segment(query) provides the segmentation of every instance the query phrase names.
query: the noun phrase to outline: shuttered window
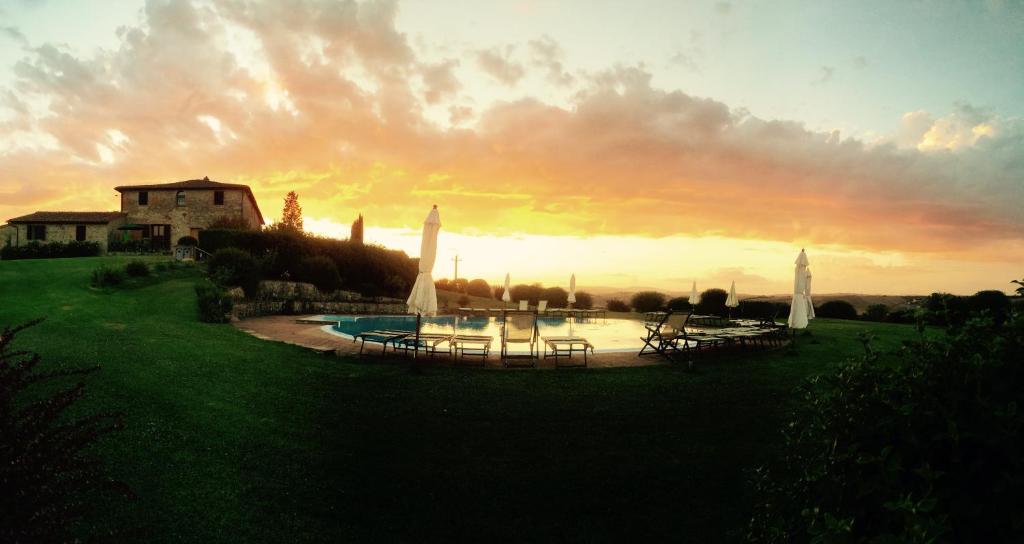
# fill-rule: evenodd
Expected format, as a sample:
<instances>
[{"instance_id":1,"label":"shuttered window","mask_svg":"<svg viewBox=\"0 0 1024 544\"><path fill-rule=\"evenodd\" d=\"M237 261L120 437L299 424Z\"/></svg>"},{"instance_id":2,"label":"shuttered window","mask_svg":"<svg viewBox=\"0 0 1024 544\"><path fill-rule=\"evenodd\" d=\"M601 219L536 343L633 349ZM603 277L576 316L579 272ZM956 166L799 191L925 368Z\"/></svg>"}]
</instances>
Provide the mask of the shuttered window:
<instances>
[{"instance_id":1,"label":"shuttered window","mask_svg":"<svg viewBox=\"0 0 1024 544\"><path fill-rule=\"evenodd\" d=\"M86 241L86 225L76 225L76 241Z\"/></svg>"}]
</instances>

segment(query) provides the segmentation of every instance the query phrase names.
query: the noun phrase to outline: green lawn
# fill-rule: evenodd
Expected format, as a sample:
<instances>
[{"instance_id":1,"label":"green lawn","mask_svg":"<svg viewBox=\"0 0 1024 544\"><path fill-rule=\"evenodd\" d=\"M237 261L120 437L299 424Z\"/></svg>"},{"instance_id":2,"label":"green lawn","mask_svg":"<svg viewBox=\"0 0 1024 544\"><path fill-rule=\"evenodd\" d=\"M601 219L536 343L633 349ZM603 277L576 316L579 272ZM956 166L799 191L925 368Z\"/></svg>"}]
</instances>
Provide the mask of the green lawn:
<instances>
[{"instance_id":1,"label":"green lawn","mask_svg":"<svg viewBox=\"0 0 1024 544\"><path fill-rule=\"evenodd\" d=\"M124 263L127 257L0 262L0 325L46 315L46 322L22 334L20 346L42 353L46 365L84 366L100 362L104 369L90 379L83 411L120 410L126 414L127 429L106 439L97 449L115 477L129 484L139 499L103 508L93 526L123 522L142 528L151 540L168 542L414 540L433 538L551 540L668 539L698 541L740 541L749 514L749 473L771 450L786 405L800 380L859 352L857 333L870 327L886 350L913 336L912 327L822 320L813 322L813 336L801 339L798 356L778 351L710 361L691 373L677 366L577 371L485 371L433 367L419 376L402 364L381 364L317 355L301 348L258 340L230 327L197 322L193 287L199 272L179 272L162 282L98 292L87 285L96 266Z\"/></svg>"}]
</instances>

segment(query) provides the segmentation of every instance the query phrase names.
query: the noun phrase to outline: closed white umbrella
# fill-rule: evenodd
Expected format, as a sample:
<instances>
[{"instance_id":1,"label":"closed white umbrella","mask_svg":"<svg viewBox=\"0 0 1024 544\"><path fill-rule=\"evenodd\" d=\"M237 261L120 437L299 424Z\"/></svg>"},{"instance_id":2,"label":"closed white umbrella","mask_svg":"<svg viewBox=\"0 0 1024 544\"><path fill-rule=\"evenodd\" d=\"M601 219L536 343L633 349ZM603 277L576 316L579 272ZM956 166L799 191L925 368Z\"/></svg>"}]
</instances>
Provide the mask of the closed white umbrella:
<instances>
[{"instance_id":1,"label":"closed white umbrella","mask_svg":"<svg viewBox=\"0 0 1024 544\"><path fill-rule=\"evenodd\" d=\"M696 282L694 280L692 287L690 295L688 301L691 305L696 305L700 303L701 298L697 290L696 286Z\"/></svg>"},{"instance_id":2,"label":"closed white umbrella","mask_svg":"<svg viewBox=\"0 0 1024 544\"><path fill-rule=\"evenodd\" d=\"M437 300L434 282L431 275L435 263L437 250L437 239L441 224L437 207L435 204L424 222L421 244L420 258L417 278L407 302L408 311L417 315L414 357L418 347L420 324L422 315L432 316L437 314Z\"/></svg>"},{"instance_id":3,"label":"closed white umbrella","mask_svg":"<svg viewBox=\"0 0 1024 544\"><path fill-rule=\"evenodd\" d=\"M812 275L810 270L808 267L806 277L806 294L808 305L808 319L815 319L815 314L814 307L811 295Z\"/></svg>"},{"instance_id":4,"label":"closed white umbrella","mask_svg":"<svg viewBox=\"0 0 1024 544\"><path fill-rule=\"evenodd\" d=\"M571 276L569 284L569 291L567 301L570 304L574 304L576 301L575 290L576 292L576 280L574 272Z\"/></svg>"},{"instance_id":5,"label":"closed white umbrella","mask_svg":"<svg viewBox=\"0 0 1024 544\"><path fill-rule=\"evenodd\" d=\"M507 272L505 279L504 286L504 291L502 297L502 301L506 303L511 302L510 289L510 276Z\"/></svg>"},{"instance_id":6,"label":"closed white umbrella","mask_svg":"<svg viewBox=\"0 0 1024 544\"><path fill-rule=\"evenodd\" d=\"M795 263L794 290L788 322L788 326L792 329L803 329L807 327L809 319L813 317L813 309L810 305L809 289L809 273L807 268L809 263L808 259L804 250L802 249Z\"/></svg>"},{"instance_id":7,"label":"closed white umbrella","mask_svg":"<svg viewBox=\"0 0 1024 544\"><path fill-rule=\"evenodd\" d=\"M726 306L730 308L734 308L738 307L739 302L736 293L735 285L735 281L733 281L730 290L729 294L725 303ZM731 310L730 312L730 318L731 316Z\"/></svg>"}]
</instances>

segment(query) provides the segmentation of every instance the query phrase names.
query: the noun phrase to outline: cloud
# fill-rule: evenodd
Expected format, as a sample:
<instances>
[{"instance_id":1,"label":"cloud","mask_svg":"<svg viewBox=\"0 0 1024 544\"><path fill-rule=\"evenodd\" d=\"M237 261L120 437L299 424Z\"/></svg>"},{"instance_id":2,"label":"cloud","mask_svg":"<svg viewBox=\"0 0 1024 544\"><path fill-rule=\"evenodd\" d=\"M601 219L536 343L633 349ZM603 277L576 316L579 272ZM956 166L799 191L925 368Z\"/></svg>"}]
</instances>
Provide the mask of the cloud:
<instances>
[{"instance_id":1,"label":"cloud","mask_svg":"<svg viewBox=\"0 0 1024 544\"><path fill-rule=\"evenodd\" d=\"M812 84L824 84L832 80L836 68L828 66L822 66L819 68L820 72L819 77Z\"/></svg>"},{"instance_id":2,"label":"cloud","mask_svg":"<svg viewBox=\"0 0 1024 544\"><path fill-rule=\"evenodd\" d=\"M1024 225L1019 203L1024 201L1023 121L998 117L964 104L945 117L911 111L893 137L870 143L786 121L760 118L713 99L656 87L644 66L613 66L578 76L566 104L553 105L528 95L512 101L474 101L458 78L475 68L512 86L526 75L508 47L461 59L424 59L395 27L395 4L315 1L285 5L241 1L200 5L153 0L146 4L143 24L121 30L121 46L84 56L47 43L30 49L14 71L14 85L0 93L0 103L10 114L0 131L35 138L39 145L0 145L0 217L6 218L40 209L117 209L113 185L202 177L251 184L268 217L276 216L282 194L295 187L311 217L330 217L362 211L373 225L396 228L420 223L423 209L443 197L446 228L505 234L524 232L572 235L719 236L893 251L952 252L1004 256L1020 248ZM564 63L557 43L543 38L527 45L531 60ZM430 121L433 109L450 120L450 126Z\"/></svg>"},{"instance_id":3,"label":"cloud","mask_svg":"<svg viewBox=\"0 0 1024 544\"><path fill-rule=\"evenodd\" d=\"M860 69L864 69L868 67L869 63L867 59L863 56L857 56L850 60L854 68Z\"/></svg>"},{"instance_id":4,"label":"cloud","mask_svg":"<svg viewBox=\"0 0 1024 544\"><path fill-rule=\"evenodd\" d=\"M478 51L476 55L478 65L483 71L502 83L509 86L515 86L525 75L525 70L522 65L515 62L509 59L515 47L510 46L503 49L497 47L486 50Z\"/></svg>"},{"instance_id":5,"label":"cloud","mask_svg":"<svg viewBox=\"0 0 1024 544\"><path fill-rule=\"evenodd\" d=\"M717 1L714 6L717 13L725 15L731 13L733 7L731 3L726 1Z\"/></svg>"},{"instance_id":6,"label":"cloud","mask_svg":"<svg viewBox=\"0 0 1024 544\"><path fill-rule=\"evenodd\" d=\"M575 80L574 76L566 71L564 65L564 52L558 43L549 36L545 36L527 43L533 58L533 64L546 70L548 80L551 84L563 87L572 85Z\"/></svg>"}]
</instances>

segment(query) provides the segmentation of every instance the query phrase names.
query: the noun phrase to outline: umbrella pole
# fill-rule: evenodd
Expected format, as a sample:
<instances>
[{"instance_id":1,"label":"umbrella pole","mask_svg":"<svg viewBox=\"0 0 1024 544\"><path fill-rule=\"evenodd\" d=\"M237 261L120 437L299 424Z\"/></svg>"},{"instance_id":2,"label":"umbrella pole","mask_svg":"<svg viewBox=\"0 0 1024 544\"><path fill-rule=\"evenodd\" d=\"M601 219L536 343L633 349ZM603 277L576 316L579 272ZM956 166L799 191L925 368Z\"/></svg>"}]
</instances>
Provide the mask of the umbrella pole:
<instances>
[{"instance_id":1,"label":"umbrella pole","mask_svg":"<svg viewBox=\"0 0 1024 544\"><path fill-rule=\"evenodd\" d=\"M421 320L421 313L417 312L416 326L414 346L414 361L418 356L418 349L420 332Z\"/></svg>"}]
</instances>

